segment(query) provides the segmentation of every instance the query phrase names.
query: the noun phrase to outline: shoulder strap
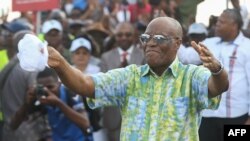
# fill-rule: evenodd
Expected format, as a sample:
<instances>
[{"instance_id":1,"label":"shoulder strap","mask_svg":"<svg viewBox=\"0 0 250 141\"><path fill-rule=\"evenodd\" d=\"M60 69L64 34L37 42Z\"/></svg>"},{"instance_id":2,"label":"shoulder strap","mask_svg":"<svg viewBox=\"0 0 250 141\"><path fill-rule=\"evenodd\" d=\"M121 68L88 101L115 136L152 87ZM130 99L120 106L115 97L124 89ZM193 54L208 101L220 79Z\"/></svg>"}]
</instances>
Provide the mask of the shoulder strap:
<instances>
[{"instance_id":1,"label":"shoulder strap","mask_svg":"<svg viewBox=\"0 0 250 141\"><path fill-rule=\"evenodd\" d=\"M67 104L71 107L75 104L74 103L72 100L73 92L71 91L66 87L61 84L60 88L61 87L63 87L63 89L65 92L66 100Z\"/></svg>"}]
</instances>

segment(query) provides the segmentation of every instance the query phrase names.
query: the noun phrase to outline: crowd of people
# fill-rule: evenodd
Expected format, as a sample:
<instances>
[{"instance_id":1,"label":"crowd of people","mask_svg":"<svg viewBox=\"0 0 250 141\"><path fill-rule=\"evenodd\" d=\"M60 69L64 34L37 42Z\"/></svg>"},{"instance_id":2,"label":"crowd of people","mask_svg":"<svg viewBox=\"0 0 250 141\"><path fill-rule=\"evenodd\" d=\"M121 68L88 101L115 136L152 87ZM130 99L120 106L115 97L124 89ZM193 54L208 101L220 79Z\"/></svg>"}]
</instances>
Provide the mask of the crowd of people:
<instances>
[{"instance_id":1,"label":"crowd of people","mask_svg":"<svg viewBox=\"0 0 250 141\"><path fill-rule=\"evenodd\" d=\"M42 21L40 33L34 33L36 28L33 23L32 12L23 12L20 17L9 22L3 16L0 31L0 140L5 141L125 141L169 140L202 141L223 141L223 125L228 124L250 124L250 53L250 24L249 13L244 5L240 5L239 0L231 0L233 8L224 10L219 17L211 15L208 26L195 22L196 5L204 0L192 0L188 1L180 0L63 0L60 9L41 12ZM17 55L19 41L27 34L32 34L48 45L48 66L42 71L27 71L22 69Z\"/></svg>"}]
</instances>

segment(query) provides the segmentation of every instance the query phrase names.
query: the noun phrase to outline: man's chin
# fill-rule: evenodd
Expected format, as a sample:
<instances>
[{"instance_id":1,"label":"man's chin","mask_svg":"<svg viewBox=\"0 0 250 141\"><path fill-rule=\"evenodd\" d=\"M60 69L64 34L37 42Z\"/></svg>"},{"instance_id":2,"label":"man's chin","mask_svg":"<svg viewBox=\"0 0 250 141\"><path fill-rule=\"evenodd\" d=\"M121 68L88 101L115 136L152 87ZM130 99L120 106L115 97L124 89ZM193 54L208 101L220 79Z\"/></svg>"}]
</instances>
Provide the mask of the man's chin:
<instances>
[{"instance_id":1,"label":"man's chin","mask_svg":"<svg viewBox=\"0 0 250 141\"><path fill-rule=\"evenodd\" d=\"M151 67L149 68L154 68L158 65L157 64L156 62L152 60L151 62L151 60L147 60L147 64Z\"/></svg>"}]
</instances>

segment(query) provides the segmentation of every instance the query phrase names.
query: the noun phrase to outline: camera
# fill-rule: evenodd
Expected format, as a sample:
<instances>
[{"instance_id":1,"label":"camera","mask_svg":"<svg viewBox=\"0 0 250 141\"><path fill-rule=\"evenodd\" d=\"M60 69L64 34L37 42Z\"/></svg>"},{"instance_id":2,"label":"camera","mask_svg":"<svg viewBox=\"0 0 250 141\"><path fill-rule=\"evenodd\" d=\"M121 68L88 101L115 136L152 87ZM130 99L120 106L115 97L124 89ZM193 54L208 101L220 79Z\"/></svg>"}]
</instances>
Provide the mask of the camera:
<instances>
[{"instance_id":1,"label":"camera","mask_svg":"<svg viewBox=\"0 0 250 141\"><path fill-rule=\"evenodd\" d=\"M35 92L37 96L37 99L42 98L40 97L45 96L46 97L48 95L47 92L45 92L43 88L45 87L42 85L37 85L35 89Z\"/></svg>"}]
</instances>

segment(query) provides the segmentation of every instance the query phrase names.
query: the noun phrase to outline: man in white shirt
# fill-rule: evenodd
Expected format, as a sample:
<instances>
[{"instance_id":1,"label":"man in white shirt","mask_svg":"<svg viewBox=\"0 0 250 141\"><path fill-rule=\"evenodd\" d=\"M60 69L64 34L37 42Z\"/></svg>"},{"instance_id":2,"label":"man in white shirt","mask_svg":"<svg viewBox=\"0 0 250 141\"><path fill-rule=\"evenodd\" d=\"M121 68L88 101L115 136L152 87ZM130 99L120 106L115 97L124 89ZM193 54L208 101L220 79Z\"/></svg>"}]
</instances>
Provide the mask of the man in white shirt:
<instances>
[{"instance_id":1,"label":"man in white shirt","mask_svg":"<svg viewBox=\"0 0 250 141\"><path fill-rule=\"evenodd\" d=\"M249 55L250 47L250 40L244 36L240 30L243 23L240 14L237 10L233 9L228 9L223 11L218 20L216 26L215 31L216 37L206 39L203 43L207 46L217 59L220 60L223 65L229 76L229 82L230 82L228 91L224 92L222 96L220 104L217 110L204 110L201 116L203 116L199 132L200 138L201 141L223 141L223 131L224 125L231 124L250 124L250 108L249 104L250 98L250 53Z\"/></svg>"}]
</instances>

